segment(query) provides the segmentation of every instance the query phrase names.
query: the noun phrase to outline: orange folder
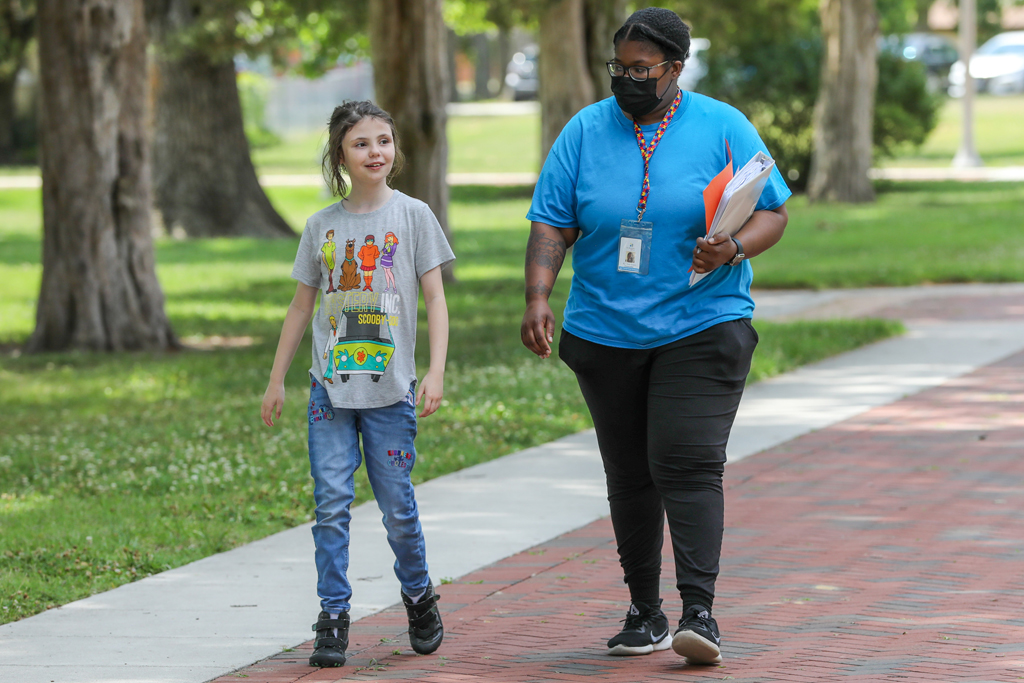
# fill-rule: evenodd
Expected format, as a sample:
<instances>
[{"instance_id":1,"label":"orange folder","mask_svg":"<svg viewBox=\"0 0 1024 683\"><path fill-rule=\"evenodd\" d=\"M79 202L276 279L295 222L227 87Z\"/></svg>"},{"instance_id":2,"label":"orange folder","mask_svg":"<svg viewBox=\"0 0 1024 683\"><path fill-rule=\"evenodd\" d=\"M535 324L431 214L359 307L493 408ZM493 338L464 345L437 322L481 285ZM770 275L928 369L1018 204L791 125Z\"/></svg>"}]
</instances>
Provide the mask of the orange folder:
<instances>
[{"instance_id":1,"label":"orange folder","mask_svg":"<svg viewBox=\"0 0 1024 683\"><path fill-rule=\"evenodd\" d=\"M710 182L703 191L703 196L705 208L706 226L706 236L709 232L726 186L733 177L733 161L730 147L728 141L725 141L728 157L728 164ZM687 272L692 272L693 268L691 264Z\"/></svg>"},{"instance_id":2,"label":"orange folder","mask_svg":"<svg viewBox=\"0 0 1024 683\"><path fill-rule=\"evenodd\" d=\"M728 162L724 169L714 177L703 191L703 196L705 208L706 226L706 233L710 231L711 226L725 188L728 183L733 177L733 161L730 147L727 140L725 140L728 157Z\"/></svg>"}]
</instances>

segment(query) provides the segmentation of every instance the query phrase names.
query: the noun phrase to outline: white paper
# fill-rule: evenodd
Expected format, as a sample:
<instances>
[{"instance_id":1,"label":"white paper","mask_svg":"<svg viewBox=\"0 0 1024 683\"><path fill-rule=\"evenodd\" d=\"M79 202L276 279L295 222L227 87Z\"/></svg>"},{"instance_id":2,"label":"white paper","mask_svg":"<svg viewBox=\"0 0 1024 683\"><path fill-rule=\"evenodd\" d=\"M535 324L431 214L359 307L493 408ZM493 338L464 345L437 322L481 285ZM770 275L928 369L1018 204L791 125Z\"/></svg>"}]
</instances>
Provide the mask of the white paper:
<instances>
[{"instance_id":1,"label":"white paper","mask_svg":"<svg viewBox=\"0 0 1024 683\"><path fill-rule=\"evenodd\" d=\"M726 186L712 222L708 236L722 233L731 236L738 232L751 216L760 197L775 161L760 151L737 172ZM691 272L689 283L691 287L705 277L707 273Z\"/></svg>"}]
</instances>

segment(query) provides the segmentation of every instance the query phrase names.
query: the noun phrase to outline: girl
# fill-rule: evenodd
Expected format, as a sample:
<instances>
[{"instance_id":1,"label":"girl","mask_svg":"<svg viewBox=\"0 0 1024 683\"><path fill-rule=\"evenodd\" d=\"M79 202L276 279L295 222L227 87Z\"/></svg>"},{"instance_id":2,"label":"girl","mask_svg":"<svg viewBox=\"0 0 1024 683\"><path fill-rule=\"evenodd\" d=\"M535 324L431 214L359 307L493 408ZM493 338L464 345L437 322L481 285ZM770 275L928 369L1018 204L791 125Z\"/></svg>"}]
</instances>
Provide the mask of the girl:
<instances>
[{"instance_id":1,"label":"girl","mask_svg":"<svg viewBox=\"0 0 1024 683\"><path fill-rule=\"evenodd\" d=\"M365 456L367 473L396 558L394 567L408 616L411 646L422 655L436 651L444 635L425 556L425 546L410 476L415 459L416 407L426 398L420 417L431 415L441 403L448 336L448 318L440 270L455 257L428 205L392 189L387 181L400 170L402 161L392 117L369 101L345 103L334 110L329 123L329 140L323 156L323 171L333 193L344 198L310 217L302 234L292 274L299 283L285 319L261 413L268 427L280 416L285 397L284 378L306 328L313 318L313 354L308 412L311 473L315 483L316 521L313 531L321 610L314 628L316 635L310 666L338 666L345 664L352 590L347 577L350 509L354 496L354 473ZM392 231L410 247L392 258L396 293L386 295L369 291L334 291L321 249L337 233L341 241L379 232ZM414 354L419 286L423 289L428 319L430 367L417 389ZM313 315L318 289L322 292L319 310ZM348 188L342 171L346 171L352 186Z\"/></svg>"}]
</instances>

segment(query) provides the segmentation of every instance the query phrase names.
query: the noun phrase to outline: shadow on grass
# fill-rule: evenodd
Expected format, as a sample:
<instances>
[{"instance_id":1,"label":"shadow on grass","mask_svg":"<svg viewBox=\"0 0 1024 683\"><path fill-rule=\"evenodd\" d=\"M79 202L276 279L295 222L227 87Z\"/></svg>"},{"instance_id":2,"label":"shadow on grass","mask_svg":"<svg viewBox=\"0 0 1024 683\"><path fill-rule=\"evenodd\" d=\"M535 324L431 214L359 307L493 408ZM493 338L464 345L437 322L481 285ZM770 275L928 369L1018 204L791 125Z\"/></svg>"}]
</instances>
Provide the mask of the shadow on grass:
<instances>
[{"instance_id":1,"label":"shadow on grass","mask_svg":"<svg viewBox=\"0 0 1024 683\"><path fill-rule=\"evenodd\" d=\"M39 238L18 234L6 236L0 240L0 264L7 265L18 265L25 264L36 265L41 262L41 242Z\"/></svg>"}]
</instances>

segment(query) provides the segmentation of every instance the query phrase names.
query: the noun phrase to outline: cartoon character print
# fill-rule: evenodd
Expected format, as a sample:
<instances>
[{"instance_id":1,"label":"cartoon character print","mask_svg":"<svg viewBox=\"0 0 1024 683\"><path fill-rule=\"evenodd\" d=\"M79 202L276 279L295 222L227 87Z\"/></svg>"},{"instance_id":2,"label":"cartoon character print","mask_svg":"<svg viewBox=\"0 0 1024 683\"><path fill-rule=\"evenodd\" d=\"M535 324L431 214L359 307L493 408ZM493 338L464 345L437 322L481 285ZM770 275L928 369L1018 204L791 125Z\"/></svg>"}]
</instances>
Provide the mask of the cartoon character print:
<instances>
[{"instance_id":1,"label":"cartoon character print","mask_svg":"<svg viewBox=\"0 0 1024 683\"><path fill-rule=\"evenodd\" d=\"M355 260L355 239L351 239L345 241L345 258L341 266L341 274L339 280L338 290L344 292L358 289L360 284L359 267Z\"/></svg>"},{"instance_id":2,"label":"cartoon character print","mask_svg":"<svg viewBox=\"0 0 1024 683\"><path fill-rule=\"evenodd\" d=\"M326 240L321 247L321 260L328 270L328 276L329 286L325 293L332 293L336 291L333 284L333 274L336 264L336 245L333 239L335 233L334 230L328 230L326 234Z\"/></svg>"},{"instance_id":3,"label":"cartoon character print","mask_svg":"<svg viewBox=\"0 0 1024 683\"><path fill-rule=\"evenodd\" d=\"M375 244L375 235L367 235L364 239L364 246L358 251L358 256L362 263L360 268L363 272L365 285L363 291L373 291L372 285L373 277L373 273L376 269L376 259L380 257L380 250Z\"/></svg>"},{"instance_id":4,"label":"cartoon character print","mask_svg":"<svg viewBox=\"0 0 1024 683\"><path fill-rule=\"evenodd\" d=\"M329 318L331 328L322 358L328 360L328 366L323 375L324 379L327 383L333 384L333 379L336 363L333 351L337 341L338 328L335 316L331 315Z\"/></svg>"},{"instance_id":5,"label":"cartoon character print","mask_svg":"<svg viewBox=\"0 0 1024 683\"><path fill-rule=\"evenodd\" d=\"M393 290L397 292L397 288L394 276L392 272L393 262L393 258L399 243L396 236L393 232L387 232L385 237L380 264L384 271L386 280L386 284L385 293Z\"/></svg>"}]
</instances>

